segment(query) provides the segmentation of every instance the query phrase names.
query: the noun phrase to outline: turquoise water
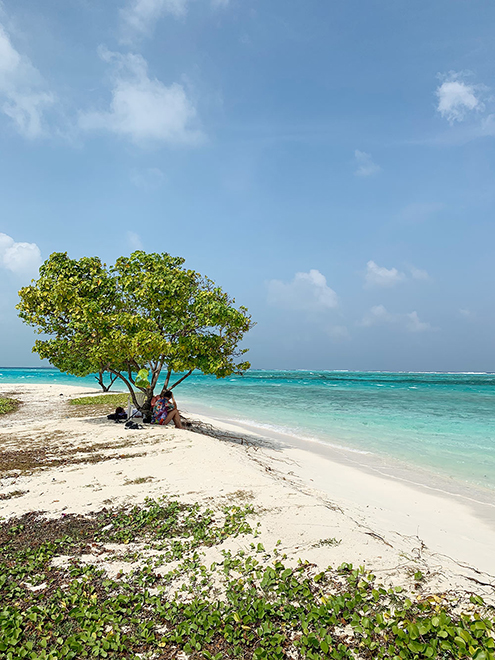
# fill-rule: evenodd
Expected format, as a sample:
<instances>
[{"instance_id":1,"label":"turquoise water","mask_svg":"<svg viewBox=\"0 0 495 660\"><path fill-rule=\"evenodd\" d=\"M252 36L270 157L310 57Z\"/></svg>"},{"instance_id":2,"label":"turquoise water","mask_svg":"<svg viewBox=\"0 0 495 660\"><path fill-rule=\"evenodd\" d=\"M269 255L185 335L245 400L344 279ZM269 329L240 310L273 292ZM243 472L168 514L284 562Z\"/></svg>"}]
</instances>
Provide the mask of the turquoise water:
<instances>
[{"instance_id":1,"label":"turquoise water","mask_svg":"<svg viewBox=\"0 0 495 660\"><path fill-rule=\"evenodd\" d=\"M311 439L359 453L367 453L387 457L474 485L495 490L495 374L381 373L314 371L270 371L254 370L243 376L218 380L200 375L193 375L176 390L176 398L187 406L198 405L214 414ZM73 384L92 387L97 385L93 377L79 379L48 369L0 369L0 384L20 382Z\"/></svg>"}]
</instances>

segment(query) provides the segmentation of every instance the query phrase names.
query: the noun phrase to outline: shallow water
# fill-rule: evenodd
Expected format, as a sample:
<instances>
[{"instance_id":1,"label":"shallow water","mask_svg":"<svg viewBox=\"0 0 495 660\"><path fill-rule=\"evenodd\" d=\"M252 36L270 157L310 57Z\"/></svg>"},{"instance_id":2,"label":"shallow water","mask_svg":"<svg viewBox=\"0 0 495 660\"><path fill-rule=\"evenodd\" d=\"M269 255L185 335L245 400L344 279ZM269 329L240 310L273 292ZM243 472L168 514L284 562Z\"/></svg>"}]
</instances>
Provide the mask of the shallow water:
<instances>
[{"instance_id":1,"label":"shallow water","mask_svg":"<svg viewBox=\"0 0 495 660\"><path fill-rule=\"evenodd\" d=\"M278 431L344 448L348 451L373 454L391 458L469 484L495 490L495 374L382 373L315 371L270 371L254 370L242 377L232 377L222 380L195 374L178 387L175 397L190 405L197 404L215 414ZM80 380L52 369L0 369L0 383L49 383L72 384L93 387L98 385L92 376Z\"/></svg>"}]
</instances>

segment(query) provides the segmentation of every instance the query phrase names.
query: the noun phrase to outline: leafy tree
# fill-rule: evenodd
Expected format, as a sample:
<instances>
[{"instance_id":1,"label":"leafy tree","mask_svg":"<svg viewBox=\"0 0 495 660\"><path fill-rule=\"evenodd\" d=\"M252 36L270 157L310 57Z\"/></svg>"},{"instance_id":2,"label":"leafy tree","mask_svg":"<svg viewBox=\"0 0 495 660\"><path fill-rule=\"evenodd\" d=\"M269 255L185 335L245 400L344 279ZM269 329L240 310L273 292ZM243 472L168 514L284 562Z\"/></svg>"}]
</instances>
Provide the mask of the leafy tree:
<instances>
[{"instance_id":1,"label":"leafy tree","mask_svg":"<svg viewBox=\"0 0 495 660\"><path fill-rule=\"evenodd\" d=\"M107 372L121 379L128 388L136 407L148 410L161 372L166 372L164 390L174 388L196 369L220 378L246 370L251 365L240 358L248 350L238 348L243 335L254 325L246 307L236 308L232 299L209 279L183 266L184 259L163 254L136 251L128 257L121 257L109 268L96 257L85 257L78 260L70 259L66 253L54 253L41 266L39 279L20 290L19 316L45 336L35 342L33 350L62 371L78 376ZM140 405L136 396L138 390L144 393L144 404ZM171 383L172 374L181 374L175 382Z\"/></svg>"}]
</instances>

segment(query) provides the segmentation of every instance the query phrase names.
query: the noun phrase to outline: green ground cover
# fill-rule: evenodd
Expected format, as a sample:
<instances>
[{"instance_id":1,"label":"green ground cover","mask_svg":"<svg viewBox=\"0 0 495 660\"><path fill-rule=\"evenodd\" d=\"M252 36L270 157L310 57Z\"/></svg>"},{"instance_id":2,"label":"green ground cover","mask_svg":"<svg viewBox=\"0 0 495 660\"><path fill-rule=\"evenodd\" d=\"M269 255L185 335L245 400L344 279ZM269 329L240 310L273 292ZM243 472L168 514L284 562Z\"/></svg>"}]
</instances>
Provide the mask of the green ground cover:
<instances>
[{"instance_id":1,"label":"green ground cover","mask_svg":"<svg viewBox=\"0 0 495 660\"><path fill-rule=\"evenodd\" d=\"M76 398L69 401L70 405L86 406L101 405L110 405L115 407L120 406L127 406L128 398L128 394L123 393L121 394L105 394L88 396Z\"/></svg>"},{"instance_id":2,"label":"green ground cover","mask_svg":"<svg viewBox=\"0 0 495 660\"><path fill-rule=\"evenodd\" d=\"M46 520L34 513L0 524L0 657L8 659L141 658L172 659L182 650L193 660L319 658L461 659L494 660L495 654L493 611L477 596L450 599L418 593L419 598L379 586L374 576L346 564L320 572L306 561L292 568L276 548L268 553L259 541L255 511L251 505L225 505L211 510L166 498L130 508L107 509L88 517L68 515L56 520ZM241 535L246 550L233 551L232 539Z\"/></svg>"},{"instance_id":3,"label":"green ground cover","mask_svg":"<svg viewBox=\"0 0 495 660\"><path fill-rule=\"evenodd\" d=\"M11 398L4 397L0 397L0 415L16 411L19 406L19 401Z\"/></svg>"}]
</instances>

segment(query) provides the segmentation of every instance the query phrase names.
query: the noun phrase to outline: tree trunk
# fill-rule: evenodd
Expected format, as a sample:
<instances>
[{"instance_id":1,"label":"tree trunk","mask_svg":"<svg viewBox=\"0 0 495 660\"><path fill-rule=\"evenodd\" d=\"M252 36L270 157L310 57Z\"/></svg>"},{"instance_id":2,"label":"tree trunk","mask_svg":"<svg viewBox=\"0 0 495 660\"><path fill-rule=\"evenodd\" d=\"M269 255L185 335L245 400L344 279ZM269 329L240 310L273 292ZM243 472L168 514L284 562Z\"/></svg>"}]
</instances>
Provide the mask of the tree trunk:
<instances>
[{"instance_id":1,"label":"tree trunk","mask_svg":"<svg viewBox=\"0 0 495 660\"><path fill-rule=\"evenodd\" d=\"M95 376L95 378L99 384L102 389L102 391L106 393L106 392L110 391L111 388L117 378L117 376L110 376L110 383L107 387L104 382L104 374L106 370L104 369L100 369L99 372L98 376Z\"/></svg>"}]
</instances>

